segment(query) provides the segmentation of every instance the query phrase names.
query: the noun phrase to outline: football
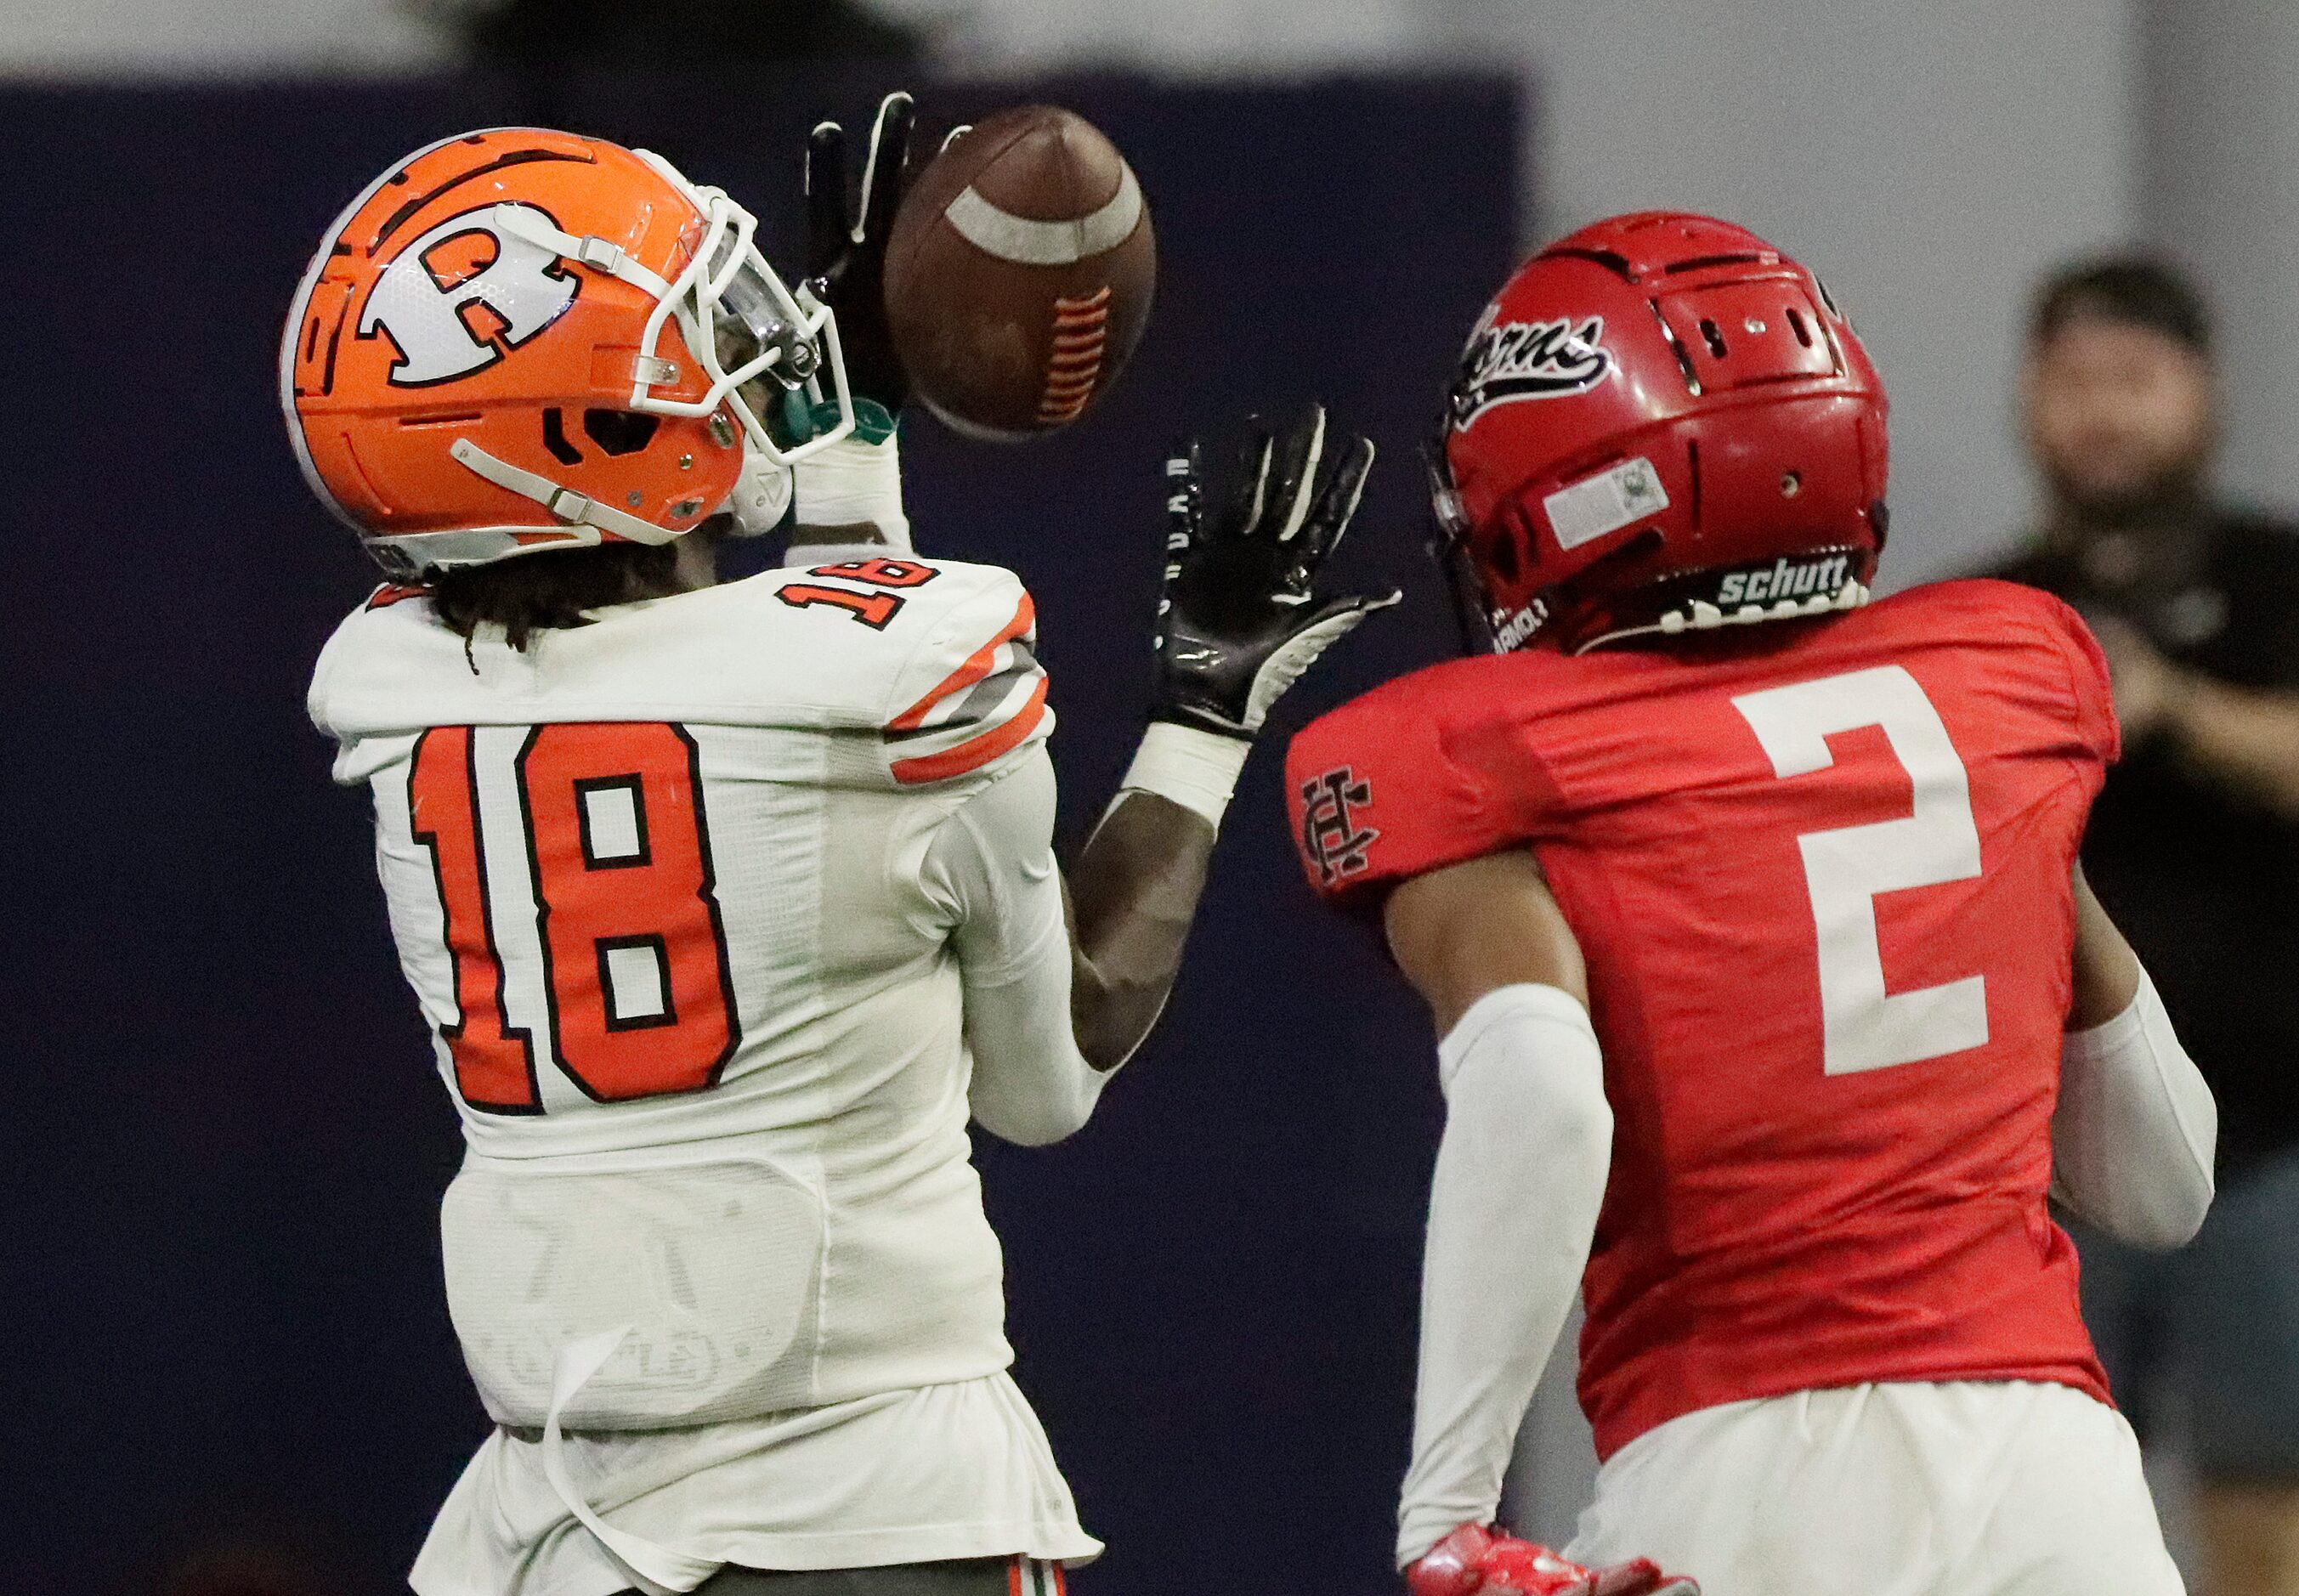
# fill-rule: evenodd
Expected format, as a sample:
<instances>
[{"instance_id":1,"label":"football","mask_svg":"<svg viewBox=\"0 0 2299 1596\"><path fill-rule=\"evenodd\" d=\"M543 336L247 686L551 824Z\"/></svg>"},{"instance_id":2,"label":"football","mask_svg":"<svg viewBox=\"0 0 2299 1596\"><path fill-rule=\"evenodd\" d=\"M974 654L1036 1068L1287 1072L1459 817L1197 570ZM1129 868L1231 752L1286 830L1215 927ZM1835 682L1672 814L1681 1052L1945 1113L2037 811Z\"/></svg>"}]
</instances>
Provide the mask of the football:
<instances>
[{"instance_id":1,"label":"football","mask_svg":"<svg viewBox=\"0 0 2299 1596\"><path fill-rule=\"evenodd\" d=\"M919 399L952 428L975 437L1017 439L1065 427L1082 417L1117 378L1145 328L1155 287L1156 249L1150 218L1135 175L1113 144L1084 119L1058 107L1033 104L987 117L944 148L919 174L895 220L886 261L886 307L894 344Z\"/></svg>"}]
</instances>

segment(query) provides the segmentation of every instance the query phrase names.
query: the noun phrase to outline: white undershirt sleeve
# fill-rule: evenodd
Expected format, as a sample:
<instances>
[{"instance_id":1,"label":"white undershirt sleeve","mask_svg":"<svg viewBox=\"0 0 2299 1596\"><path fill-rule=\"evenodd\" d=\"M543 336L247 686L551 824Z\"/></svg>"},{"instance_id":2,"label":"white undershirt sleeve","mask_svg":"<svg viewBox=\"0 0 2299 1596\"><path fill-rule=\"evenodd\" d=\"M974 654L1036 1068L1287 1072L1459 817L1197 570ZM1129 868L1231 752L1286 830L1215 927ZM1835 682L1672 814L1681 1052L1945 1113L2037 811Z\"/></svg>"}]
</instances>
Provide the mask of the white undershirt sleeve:
<instances>
[{"instance_id":1,"label":"white undershirt sleeve","mask_svg":"<svg viewBox=\"0 0 2299 1596\"><path fill-rule=\"evenodd\" d=\"M1420 1356L1412 1462L1403 1488L1397 1555L1401 1568L1464 1522L1492 1522L1518 1427L1580 1285L1609 1171L1613 1123L1597 1039L1582 1005L1557 987L1523 983L1490 992L1466 1011L1438 1050L1448 1110L1432 1187L1422 1294Z\"/></svg>"},{"instance_id":2,"label":"white undershirt sleeve","mask_svg":"<svg viewBox=\"0 0 2299 1596\"><path fill-rule=\"evenodd\" d=\"M1037 1145L1060 1140L1080 1128L1091 1115L1108 1076L1091 1068L1077 1048L1071 1021L1072 948L1052 842L1056 778L1042 746L965 802L942 822L929 847L925 875L929 889L947 902L955 919L952 939L963 981L964 1031L973 1060L971 1106L975 1118L994 1135L1020 1144Z\"/></svg>"},{"instance_id":3,"label":"white undershirt sleeve","mask_svg":"<svg viewBox=\"0 0 2299 1596\"><path fill-rule=\"evenodd\" d=\"M2099 1027L2067 1035L2063 1043L2060 1094L2053 1122L2054 1194L2082 1218L2129 1245L2162 1251L2182 1245L2199 1229L2213 1196L2217 1109L2210 1089L2181 1046L2155 989L2143 969L2134 1002L2121 1014Z\"/></svg>"}]
</instances>

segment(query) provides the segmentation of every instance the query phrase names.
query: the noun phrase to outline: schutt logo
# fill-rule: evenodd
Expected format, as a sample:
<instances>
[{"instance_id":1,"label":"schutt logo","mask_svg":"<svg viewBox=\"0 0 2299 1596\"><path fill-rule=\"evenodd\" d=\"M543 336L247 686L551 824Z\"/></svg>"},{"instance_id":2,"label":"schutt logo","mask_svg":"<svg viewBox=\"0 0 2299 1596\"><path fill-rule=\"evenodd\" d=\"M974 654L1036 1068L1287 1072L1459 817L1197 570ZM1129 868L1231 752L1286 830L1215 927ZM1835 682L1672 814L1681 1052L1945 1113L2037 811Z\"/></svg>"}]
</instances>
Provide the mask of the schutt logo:
<instances>
[{"instance_id":1,"label":"schutt logo","mask_svg":"<svg viewBox=\"0 0 2299 1596\"><path fill-rule=\"evenodd\" d=\"M1300 790L1304 806L1301 837L1304 852L1317 869L1322 885L1328 887L1366 869L1368 848L1382 835L1377 828L1360 824L1352 810L1371 805L1370 782L1357 777L1352 768L1345 765L1305 782Z\"/></svg>"},{"instance_id":2,"label":"schutt logo","mask_svg":"<svg viewBox=\"0 0 2299 1596\"><path fill-rule=\"evenodd\" d=\"M1601 382L1614 366L1613 356L1601 345L1603 318L1592 316L1576 322L1570 320L1498 322L1496 311L1489 310L1465 348L1460 370L1451 396L1452 425L1464 430L1486 409L1514 401L1556 397L1583 392Z\"/></svg>"}]
</instances>

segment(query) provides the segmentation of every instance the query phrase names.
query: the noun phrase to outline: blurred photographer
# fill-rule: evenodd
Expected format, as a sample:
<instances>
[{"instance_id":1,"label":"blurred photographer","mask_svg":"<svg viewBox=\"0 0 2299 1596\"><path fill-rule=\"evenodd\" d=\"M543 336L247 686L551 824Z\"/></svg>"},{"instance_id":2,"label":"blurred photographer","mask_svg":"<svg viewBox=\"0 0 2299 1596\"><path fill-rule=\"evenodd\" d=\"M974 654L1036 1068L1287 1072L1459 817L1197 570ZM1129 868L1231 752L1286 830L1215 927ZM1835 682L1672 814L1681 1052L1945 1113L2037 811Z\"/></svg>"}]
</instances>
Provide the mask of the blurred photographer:
<instances>
[{"instance_id":1,"label":"blurred photographer","mask_svg":"<svg viewBox=\"0 0 2299 1596\"><path fill-rule=\"evenodd\" d=\"M2087 876L2145 962L2220 1106L2219 1198L2199 1237L2180 1253L2153 1257L2074 1226L2081 1248L2083 1308L2120 1401L2140 1407L2168 1393L2182 1415L2199 1478L2198 1517L2211 1596L2299 1594L2299 530L2214 501L2211 486L2218 419L2209 314L2195 287L2170 269L2145 258L2112 258L2077 265L2046 283L2035 301L2023 380L2027 445L2047 494L2047 518L2027 552L2000 574L2053 591L2083 611L2110 657L2125 752L2094 810L2082 852Z\"/></svg>"}]
</instances>

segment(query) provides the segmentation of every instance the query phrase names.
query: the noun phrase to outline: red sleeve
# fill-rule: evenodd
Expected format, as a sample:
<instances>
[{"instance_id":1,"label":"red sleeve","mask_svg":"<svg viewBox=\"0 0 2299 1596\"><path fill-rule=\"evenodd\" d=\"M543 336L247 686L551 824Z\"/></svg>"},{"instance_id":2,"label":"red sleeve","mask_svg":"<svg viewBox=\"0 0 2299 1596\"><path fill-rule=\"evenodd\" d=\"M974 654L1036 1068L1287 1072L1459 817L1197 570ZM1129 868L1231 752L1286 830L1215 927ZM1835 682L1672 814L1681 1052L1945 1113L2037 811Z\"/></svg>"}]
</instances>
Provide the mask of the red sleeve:
<instances>
[{"instance_id":1,"label":"red sleeve","mask_svg":"<svg viewBox=\"0 0 2299 1596\"><path fill-rule=\"evenodd\" d=\"M1288 754L1287 785L1293 837L1310 885L1330 900L1339 900L1510 846L1526 839L1521 783L1496 779L1491 736L1463 711L1462 694L1432 688L1425 674L1390 684L1316 720L1292 739Z\"/></svg>"},{"instance_id":2,"label":"red sleeve","mask_svg":"<svg viewBox=\"0 0 2299 1596\"><path fill-rule=\"evenodd\" d=\"M2078 732L2104 764L2112 764L2121 752L2120 727L2114 708L2108 665L2097 640L2079 613L2062 601L2048 600L2056 626L2055 634L2069 661Z\"/></svg>"}]
</instances>

